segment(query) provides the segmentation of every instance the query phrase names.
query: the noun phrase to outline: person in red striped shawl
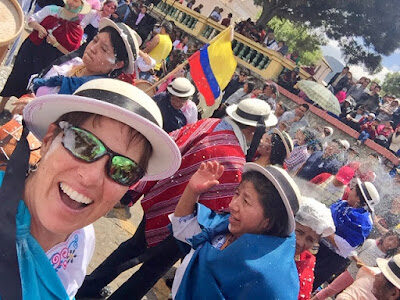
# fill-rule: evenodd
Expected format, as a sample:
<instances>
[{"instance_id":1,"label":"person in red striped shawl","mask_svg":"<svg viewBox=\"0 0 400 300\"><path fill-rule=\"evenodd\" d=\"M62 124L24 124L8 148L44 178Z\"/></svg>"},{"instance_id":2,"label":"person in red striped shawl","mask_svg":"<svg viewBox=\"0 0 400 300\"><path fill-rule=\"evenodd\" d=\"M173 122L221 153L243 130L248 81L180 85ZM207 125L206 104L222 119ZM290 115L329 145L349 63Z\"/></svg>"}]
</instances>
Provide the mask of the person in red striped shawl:
<instances>
[{"instance_id":1,"label":"person in red striped shawl","mask_svg":"<svg viewBox=\"0 0 400 300\"><path fill-rule=\"evenodd\" d=\"M222 212L227 210L235 191L241 180L242 167L246 162L245 158L248 147L251 143L258 121L263 117L266 128L277 124L277 119L266 102L259 99L244 99L237 105L231 105L227 110L228 117L222 119L204 119L175 131L169 134L177 143L182 155L182 162L178 171L171 177L162 181L141 182L131 190L131 202L137 201L141 196L145 195L141 202L144 212L144 216L142 221L133 237L120 245L92 274L88 276L77 295L77 299L85 297L98 297L104 287L123 271L139 263L144 262L140 269L117 290L113 293L109 299L141 299L150 289L174 264L177 260L185 255L184 251L171 234L169 214L173 213L178 202L190 178L204 161L217 161L224 166L224 172L219 181L221 183L200 196L199 202L213 210Z\"/></svg>"}]
</instances>

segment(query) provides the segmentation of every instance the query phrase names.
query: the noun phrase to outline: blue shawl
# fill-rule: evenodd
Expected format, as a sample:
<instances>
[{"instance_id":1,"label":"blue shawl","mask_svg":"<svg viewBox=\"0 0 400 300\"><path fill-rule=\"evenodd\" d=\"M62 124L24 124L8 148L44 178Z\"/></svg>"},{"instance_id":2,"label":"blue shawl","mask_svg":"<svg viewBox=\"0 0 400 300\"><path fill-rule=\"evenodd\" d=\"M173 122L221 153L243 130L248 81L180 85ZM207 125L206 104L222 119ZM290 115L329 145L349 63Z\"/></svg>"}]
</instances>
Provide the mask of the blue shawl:
<instances>
[{"instance_id":1,"label":"blue shawl","mask_svg":"<svg viewBox=\"0 0 400 300\"><path fill-rule=\"evenodd\" d=\"M348 205L347 201L342 200L330 205L331 213L335 224L336 230L335 234L341 237L347 241L352 247L356 247L362 244L369 235L372 229L372 222L369 213L363 208L354 208Z\"/></svg>"},{"instance_id":2,"label":"blue shawl","mask_svg":"<svg viewBox=\"0 0 400 300\"><path fill-rule=\"evenodd\" d=\"M70 300L65 290L61 281L50 263L46 254L42 248L31 234L30 232L31 216L27 207L22 199L19 203L16 218L16 244L22 290L22 295L24 300L48 299L61 300ZM4 172L0 172L0 184L1 186L5 174Z\"/></svg>"},{"instance_id":3,"label":"blue shawl","mask_svg":"<svg viewBox=\"0 0 400 300\"><path fill-rule=\"evenodd\" d=\"M220 215L199 204L198 216L199 222L202 226L206 226L201 233L193 237L192 242L195 252L186 270L175 299L277 299L294 300L298 298L299 288L299 279L294 259L295 245L295 238L294 234L287 238L281 238L272 236L249 234L244 234L222 251L213 247L210 242L216 235L228 232L229 214Z\"/></svg>"},{"instance_id":4,"label":"blue shawl","mask_svg":"<svg viewBox=\"0 0 400 300\"><path fill-rule=\"evenodd\" d=\"M51 87L55 87L60 86L60 90L57 94L73 94L80 86L89 81L94 79L108 77L105 75L88 76L78 77L67 77L61 75L57 76L51 77L47 79L41 78L37 78L33 80L33 89L35 93L40 87L44 86Z\"/></svg>"}]
</instances>

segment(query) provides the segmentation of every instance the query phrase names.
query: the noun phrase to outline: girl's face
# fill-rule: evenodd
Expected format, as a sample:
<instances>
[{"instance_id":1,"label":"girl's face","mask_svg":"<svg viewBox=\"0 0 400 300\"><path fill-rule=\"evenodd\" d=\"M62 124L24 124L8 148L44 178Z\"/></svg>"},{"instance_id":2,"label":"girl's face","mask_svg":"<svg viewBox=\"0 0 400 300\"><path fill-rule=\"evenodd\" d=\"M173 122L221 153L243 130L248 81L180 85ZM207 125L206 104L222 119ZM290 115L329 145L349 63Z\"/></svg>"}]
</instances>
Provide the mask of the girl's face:
<instances>
[{"instance_id":1,"label":"girl's face","mask_svg":"<svg viewBox=\"0 0 400 300\"><path fill-rule=\"evenodd\" d=\"M266 156L264 155L269 155L271 152L272 134L264 133L260 141L260 143L257 150L260 154L261 155Z\"/></svg>"},{"instance_id":2,"label":"girl's face","mask_svg":"<svg viewBox=\"0 0 400 300\"><path fill-rule=\"evenodd\" d=\"M116 8L115 3L111 2L107 2L109 3L104 4L103 9L105 15L109 16L113 14L114 13L115 13Z\"/></svg>"},{"instance_id":3,"label":"girl's face","mask_svg":"<svg viewBox=\"0 0 400 300\"><path fill-rule=\"evenodd\" d=\"M81 0L67 0L67 3L70 9L77 9L81 6L83 5Z\"/></svg>"},{"instance_id":4,"label":"girl's face","mask_svg":"<svg viewBox=\"0 0 400 300\"><path fill-rule=\"evenodd\" d=\"M296 222L296 227L295 231L296 239L296 246L295 255L299 255L303 252L312 248L314 244L315 244L319 241L320 237L316 232L309 227Z\"/></svg>"},{"instance_id":5,"label":"girl's face","mask_svg":"<svg viewBox=\"0 0 400 300\"><path fill-rule=\"evenodd\" d=\"M85 65L86 69L95 74L107 74L116 69L123 68L124 62L122 61L116 62L113 45L112 45L109 33L105 32L102 32L97 35L94 38L88 45L85 50L82 60Z\"/></svg>"},{"instance_id":6,"label":"girl's face","mask_svg":"<svg viewBox=\"0 0 400 300\"><path fill-rule=\"evenodd\" d=\"M270 220L265 218L263 208L259 200L259 196L252 182L246 181L242 181L235 193L229 206L230 211L229 224L229 231L235 236L239 236L246 233L261 234L267 230Z\"/></svg>"},{"instance_id":7,"label":"girl's face","mask_svg":"<svg viewBox=\"0 0 400 300\"><path fill-rule=\"evenodd\" d=\"M107 155L94 162L89 163L76 159L62 144L63 133L59 133L53 140L53 134L58 127L52 123L44 139L41 150L42 159L36 172L28 178L24 197L32 217L32 225L42 230L61 235L71 233L76 230L92 223L108 212L125 194L129 187L121 185L112 180L106 172L106 166L110 157ZM138 162L143 155L144 149L144 137L136 136L131 140L129 127L117 121L105 117L101 117L93 123L93 117L83 123L80 127L91 132L112 150L133 160Z\"/></svg>"},{"instance_id":8,"label":"girl's face","mask_svg":"<svg viewBox=\"0 0 400 300\"><path fill-rule=\"evenodd\" d=\"M299 145L304 145L305 143L305 137L304 133L300 130L299 129L296 133L295 137Z\"/></svg>"},{"instance_id":9,"label":"girl's face","mask_svg":"<svg viewBox=\"0 0 400 300\"><path fill-rule=\"evenodd\" d=\"M398 248L400 243L399 239L397 235L389 235L383 239L382 246L384 252Z\"/></svg>"},{"instance_id":10,"label":"girl's face","mask_svg":"<svg viewBox=\"0 0 400 300\"><path fill-rule=\"evenodd\" d=\"M356 188L355 187L350 190L347 201L350 206L355 208L360 206L361 201L357 194Z\"/></svg>"}]
</instances>

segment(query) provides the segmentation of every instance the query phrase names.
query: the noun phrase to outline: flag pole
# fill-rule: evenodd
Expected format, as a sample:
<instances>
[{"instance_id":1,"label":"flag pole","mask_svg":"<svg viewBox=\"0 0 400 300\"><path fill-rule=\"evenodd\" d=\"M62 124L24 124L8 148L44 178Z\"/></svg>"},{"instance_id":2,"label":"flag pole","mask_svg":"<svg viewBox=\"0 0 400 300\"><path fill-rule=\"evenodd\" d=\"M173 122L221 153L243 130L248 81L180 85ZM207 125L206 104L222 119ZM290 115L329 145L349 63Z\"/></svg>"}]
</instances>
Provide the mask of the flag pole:
<instances>
[{"instance_id":1,"label":"flag pole","mask_svg":"<svg viewBox=\"0 0 400 300\"><path fill-rule=\"evenodd\" d=\"M147 93L159 86L161 84L165 82L168 78L176 73L185 67L189 62L189 57L182 63L177 66L171 71L167 74L161 79L145 90L145 93ZM233 25L230 25L213 38L209 43L210 45L213 41L214 43L224 31L229 29ZM195 53L198 51L199 51L198 49Z\"/></svg>"}]
</instances>

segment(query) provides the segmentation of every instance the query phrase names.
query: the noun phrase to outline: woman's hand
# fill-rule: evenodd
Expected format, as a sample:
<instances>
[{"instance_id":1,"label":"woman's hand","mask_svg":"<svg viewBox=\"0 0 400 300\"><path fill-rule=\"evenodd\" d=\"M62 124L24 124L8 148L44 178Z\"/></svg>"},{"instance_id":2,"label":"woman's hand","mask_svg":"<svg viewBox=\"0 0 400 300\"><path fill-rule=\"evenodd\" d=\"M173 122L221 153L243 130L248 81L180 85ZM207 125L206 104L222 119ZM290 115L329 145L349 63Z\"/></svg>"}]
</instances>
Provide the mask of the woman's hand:
<instances>
[{"instance_id":1,"label":"woman's hand","mask_svg":"<svg viewBox=\"0 0 400 300\"><path fill-rule=\"evenodd\" d=\"M219 183L218 179L220 178L224 171L224 167L216 161L206 162L201 163L200 167L197 171L191 178L188 184L188 188L194 193L199 195L207 191Z\"/></svg>"},{"instance_id":2,"label":"woman's hand","mask_svg":"<svg viewBox=\"0 0 400 300\"><path fill-rule=\"evenodd\" d=\"M22 115L23 110L28 103L35 99L34 94L28 94L30 95L25 95L21 97L17 100L12 103L12 104L14 107L14 109L12 111L12 115L17 114Z\"/></svg>"},{"instance_id":3,"label":"woman's hand","mask_svg":"<svg viewBox=\"0 0 400 300\"><path fill-rule=\"evenodd\" d=\"M51 44L52 45L56 44L57 42L56 38L51 34L49 34L46 39L47 43Z\"/></svg>"}]
</instances>

